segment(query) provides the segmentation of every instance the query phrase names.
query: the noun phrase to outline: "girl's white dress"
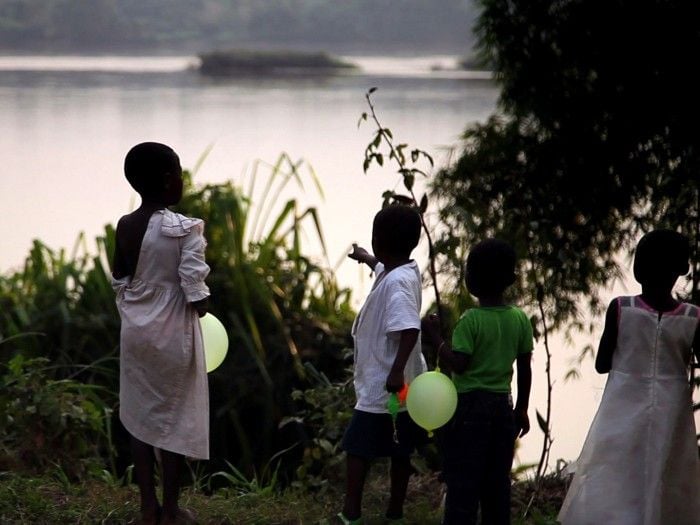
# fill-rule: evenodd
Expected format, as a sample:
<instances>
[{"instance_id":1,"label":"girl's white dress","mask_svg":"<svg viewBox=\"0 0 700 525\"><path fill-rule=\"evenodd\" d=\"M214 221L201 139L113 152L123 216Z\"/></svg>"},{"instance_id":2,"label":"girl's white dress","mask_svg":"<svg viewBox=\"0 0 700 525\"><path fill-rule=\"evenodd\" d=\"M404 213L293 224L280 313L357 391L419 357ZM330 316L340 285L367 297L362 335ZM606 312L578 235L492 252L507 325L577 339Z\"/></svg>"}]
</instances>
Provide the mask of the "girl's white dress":
<instances>
[{"instance_id":1,"label":"girl's white dress","mask_svg":"<svg viewBox=\"0 0 700 525\"><path fill-rule=\"evenodd\" d=\"M699 322L700 308L686 303L660 316L638 297L618 297L618 341L602 399L578 460L574 477L559 515L562 525L700 525L700 466L688 376L692 342Z\"/></svg>"},{"instance_id":2,"label":"girl's white dress","mask_svg":"<svg viewBox=\"0 0 700 525\"><path fill-rule=\"evenodd\" d=\"M120 357L120 419L131 435L155 447L198 459L209 459L209 396L200 325L196 311L189 303L206 298L209 292L204 280L210 271L203 258L206 244L203 235L203 220L188 218L165 209L156 212L151 216L142 244L134 276L112 281L121 318Z\"/></svg>"}]
</instances>

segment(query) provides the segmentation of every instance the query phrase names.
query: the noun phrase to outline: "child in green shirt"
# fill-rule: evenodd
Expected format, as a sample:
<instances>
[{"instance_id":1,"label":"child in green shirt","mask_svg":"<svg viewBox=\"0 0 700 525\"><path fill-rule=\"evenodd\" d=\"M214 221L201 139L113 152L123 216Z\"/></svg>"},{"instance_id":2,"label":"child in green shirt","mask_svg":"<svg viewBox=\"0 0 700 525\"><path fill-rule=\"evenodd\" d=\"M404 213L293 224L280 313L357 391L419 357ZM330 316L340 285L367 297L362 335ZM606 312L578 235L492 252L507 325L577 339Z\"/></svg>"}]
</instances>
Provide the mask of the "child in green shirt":
<instances>
[{"instance_id":1,"label":"child in green shirt","mask_svg":"<svg viewBox=\"0 0 700 525\"><path fill-rule=\"evenodd\" d=\"M444 470L447 492L443 525L458 524L476 524L479 506L483 524L510 524L510 475L516 438L529 432L528 406L531 381L530 357L533 348L531 323L523 310L505 303L502 293L515 281L515 251L506 242L488 238L474 246L468 255L466 269L466 284L471 294L478 298L479 306L466 311L455 326L451 346L441 338L438 316L431 316L423 325L428 338L437 347L440 361L452 371L452 378L458 393L458 405L455 415L446 427L444 446ZM510 392L514 361L518 364L518 402L513 410Z\"/></svg>"}]
</instances>

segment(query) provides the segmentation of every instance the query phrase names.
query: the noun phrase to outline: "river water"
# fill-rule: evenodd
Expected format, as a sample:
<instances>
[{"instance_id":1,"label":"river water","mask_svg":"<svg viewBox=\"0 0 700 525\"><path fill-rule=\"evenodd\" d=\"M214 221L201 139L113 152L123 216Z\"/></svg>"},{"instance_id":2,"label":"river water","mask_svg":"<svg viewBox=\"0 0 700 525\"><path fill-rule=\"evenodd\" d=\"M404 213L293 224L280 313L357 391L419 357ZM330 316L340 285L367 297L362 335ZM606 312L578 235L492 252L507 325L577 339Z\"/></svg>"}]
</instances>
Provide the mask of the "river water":
<instances>
[{"instance_id":1,"label":"river water","mask_svg":"<svg viewBox=\"0 0 700 525\"><path fill-rule=\"evenodd\" d=\"M447 162L466 125L484 120L494 111L498 92L488 73L450 70L457 57L343 57L361 66L356 73L325 77L205 79L191 67L197 62L193 57L74 57L0 56L0 205L5 221L0 249L0 273L19 267L35 237L56 248L72 248L79 232L85 232L89 240L138 203L122 174L124 153L134 144L148 139L170 144L180 155L183 167L192 169L205 151L212 148L195 177L195 183L250 180L252 167L259 160L258 177L266 176L265 163L273 163L283 151L295 160L305 159L318 175L325 197L321 197L307 178L304 192L296 188L285 197L298 197L304 205L318 207L332 265L336 265L339 282L354 289L357 302L368 292L369 275L344 257L352 241L369 247L372 216L381 207L381 193L388 189L401 189L395 169L374 167L365 175L362 170L363 153L374 129L367 122L358 128L359 115L368 110L364 95L371 86L379 89L373 96L382 124L391 129L397 141L428 151L440 166ZM580 381L563 382L569 359L587 341L582 339L572 347L555 339L553 372L555 385L553 458L573 459L577 456L601 394L604 378L592 374L592 361L585 362ZM537 344L533 364L535 372L531 416L533 430L518 449L519 460L526 463L538 460L541 434L536 427L535 409L545 413L543 349ZM317 250L309 234L309 251ZM425 263L424 254L418 254L418 262Z\"/></svg>"}]
</instances>

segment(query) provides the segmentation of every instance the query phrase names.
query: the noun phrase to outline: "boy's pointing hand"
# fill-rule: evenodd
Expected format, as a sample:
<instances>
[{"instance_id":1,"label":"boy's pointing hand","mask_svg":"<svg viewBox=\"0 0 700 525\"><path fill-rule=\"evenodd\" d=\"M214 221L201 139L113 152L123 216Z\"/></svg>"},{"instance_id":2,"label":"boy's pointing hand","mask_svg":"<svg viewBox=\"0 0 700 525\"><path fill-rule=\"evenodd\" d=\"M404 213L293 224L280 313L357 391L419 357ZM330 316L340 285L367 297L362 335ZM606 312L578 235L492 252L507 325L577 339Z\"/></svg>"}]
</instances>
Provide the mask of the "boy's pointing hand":
<instances>
[{"instance_id":1,"label":"boy's pointing hand","mask_svg":"<svg viewBox=\"0 0 700 525\"><path fill-rule=\"evenodd\" d=\"M350 258L357 261L360 263L367 262L369 254L365 248L359 247L357 243L352 243L353 251L347 256Z\"/></svg>"}]
</instances>

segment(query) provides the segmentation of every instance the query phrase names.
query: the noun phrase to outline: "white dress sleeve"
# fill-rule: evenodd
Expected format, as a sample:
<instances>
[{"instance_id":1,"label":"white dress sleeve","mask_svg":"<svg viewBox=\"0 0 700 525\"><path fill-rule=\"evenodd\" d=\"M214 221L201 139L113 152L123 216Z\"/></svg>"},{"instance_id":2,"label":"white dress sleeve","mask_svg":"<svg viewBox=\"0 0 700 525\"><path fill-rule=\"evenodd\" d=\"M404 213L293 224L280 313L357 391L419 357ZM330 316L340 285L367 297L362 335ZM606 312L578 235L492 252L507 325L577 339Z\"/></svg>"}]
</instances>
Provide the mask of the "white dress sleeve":
<instances>
[{"instance_id":1,"label":"white dress sleeve","mask_svg":"<svg viewBox=\"0 0 700 525\"><path fill-rule=\"evenodd\" d=\"M205 282L210 270L209 266L205 263L205 255L206 241L203 235L203 222L200 222L191 228L188 234L182 238L181 257L179 268L179 275L182 289L188 302L195 302L204 299L210 295L209 289Z\"/></svg>"}]
</instances>

